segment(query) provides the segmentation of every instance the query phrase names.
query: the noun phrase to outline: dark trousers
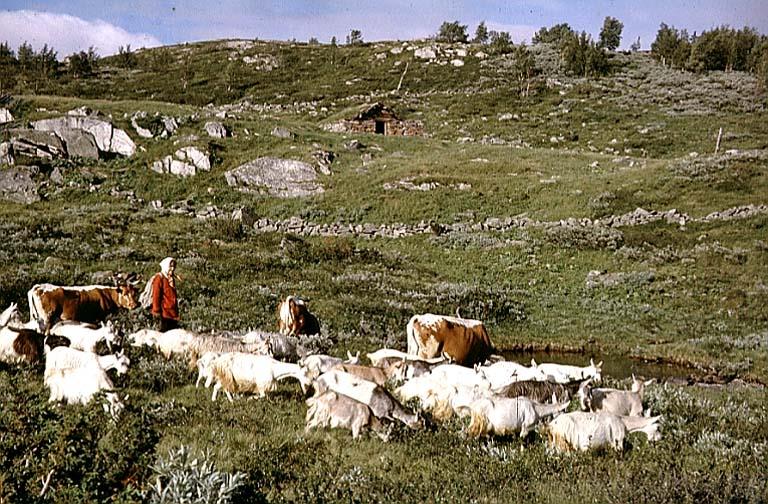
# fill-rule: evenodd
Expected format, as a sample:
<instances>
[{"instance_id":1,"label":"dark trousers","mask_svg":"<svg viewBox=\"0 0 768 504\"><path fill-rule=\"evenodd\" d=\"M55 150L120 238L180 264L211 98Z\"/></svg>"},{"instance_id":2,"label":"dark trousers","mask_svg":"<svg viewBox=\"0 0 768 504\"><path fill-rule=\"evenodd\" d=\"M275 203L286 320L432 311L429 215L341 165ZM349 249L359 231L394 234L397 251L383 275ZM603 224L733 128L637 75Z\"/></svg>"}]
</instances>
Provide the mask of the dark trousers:
<instances>
[{"instance_id":1,"label":"dark trousers","mask_svg":"<svg viewBox=\"0 0 768 504\"><path fill-rule=\"evenodd\" d=\"M160 317L160 321L159 330L161 332L165 332L179 327L179 323L178 320L171 319Z\"/></svg>"}]
</instances>

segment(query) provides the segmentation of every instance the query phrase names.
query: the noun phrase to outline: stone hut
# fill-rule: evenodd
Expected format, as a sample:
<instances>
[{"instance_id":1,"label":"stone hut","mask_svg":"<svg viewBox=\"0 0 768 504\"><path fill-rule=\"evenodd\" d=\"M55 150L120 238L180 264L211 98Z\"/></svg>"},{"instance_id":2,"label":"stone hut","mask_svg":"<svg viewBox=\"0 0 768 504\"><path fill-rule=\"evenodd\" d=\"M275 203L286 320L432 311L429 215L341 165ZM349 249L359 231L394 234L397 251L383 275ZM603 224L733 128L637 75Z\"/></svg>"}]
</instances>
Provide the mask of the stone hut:
<instances>
[{"instance_id":1,"label":"stone hut","mask_svg":"<svg viewBox=\"0 0 768 504\"><path fill-rule=\"evenodd\" d=\"M366 104L358 108L357 113L352 116L333 123L327 124L324 129L334 132L381 134L391 136L424 136L422 121L400 119L390 108L379 102L371 104Z\"/></svg>"}]
</instances>

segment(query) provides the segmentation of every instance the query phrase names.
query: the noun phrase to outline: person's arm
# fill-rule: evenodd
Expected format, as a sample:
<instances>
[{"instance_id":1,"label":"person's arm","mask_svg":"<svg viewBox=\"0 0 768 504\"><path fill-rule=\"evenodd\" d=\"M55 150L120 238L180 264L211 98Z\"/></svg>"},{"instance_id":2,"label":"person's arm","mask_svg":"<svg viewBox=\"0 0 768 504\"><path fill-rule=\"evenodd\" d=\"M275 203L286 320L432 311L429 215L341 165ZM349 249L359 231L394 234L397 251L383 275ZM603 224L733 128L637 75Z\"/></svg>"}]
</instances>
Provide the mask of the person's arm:
<instances>
[{"instance_id":1,"label":"person's arm","mask_svg":"<svg viewBox=\"0 0 768 504\"><path fill-rule=\"evenodd\" d=\"M156 316L160 316L162 312L162 294L163 284L162 279L160 274L156 274L153 279L152 294L152 314Z\"/></svg>"}]
</instances>

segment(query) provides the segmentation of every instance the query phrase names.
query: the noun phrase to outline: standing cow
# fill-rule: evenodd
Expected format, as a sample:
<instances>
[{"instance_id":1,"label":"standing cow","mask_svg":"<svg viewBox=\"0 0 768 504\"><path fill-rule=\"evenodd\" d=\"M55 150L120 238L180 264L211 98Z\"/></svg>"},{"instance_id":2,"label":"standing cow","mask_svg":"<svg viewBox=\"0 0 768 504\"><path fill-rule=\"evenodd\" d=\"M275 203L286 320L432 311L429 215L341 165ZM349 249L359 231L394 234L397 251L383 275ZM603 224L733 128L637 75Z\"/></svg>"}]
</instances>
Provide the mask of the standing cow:
<instances>
[{"instance_id":1,"label":"standing cow","mask_svg":"<svg viewBox=\"0 0 768 504\"><path fill-rule=\"evenodd\" d=\"M103 322L108 315L115 313L121 308L133 309L139 306L139 293L137 286L140 280L134 272L129 275L121 274L114 274L115 286L111 287L97 285L91 286L83 286L63 287L50 284L38 284L33 286L28 293L31 319L37 321L41 330L48 334L55 323L61 320L67 320L94 323Z\"/></svg>"},{"instance_id":2,"label":"standing cow","mask_svg":"<svg viewBox=\"0 0 768 504\"><path fill-rule=\"evenodd\" d=\"M465 366L472 366L476 364L485 362L493 352L494 348L486 329L481 321L454 317L430 314L414 315L407 324L407 353L426 359L442 356L446 356L456 363Z\"/></svg>"}]
</instances>

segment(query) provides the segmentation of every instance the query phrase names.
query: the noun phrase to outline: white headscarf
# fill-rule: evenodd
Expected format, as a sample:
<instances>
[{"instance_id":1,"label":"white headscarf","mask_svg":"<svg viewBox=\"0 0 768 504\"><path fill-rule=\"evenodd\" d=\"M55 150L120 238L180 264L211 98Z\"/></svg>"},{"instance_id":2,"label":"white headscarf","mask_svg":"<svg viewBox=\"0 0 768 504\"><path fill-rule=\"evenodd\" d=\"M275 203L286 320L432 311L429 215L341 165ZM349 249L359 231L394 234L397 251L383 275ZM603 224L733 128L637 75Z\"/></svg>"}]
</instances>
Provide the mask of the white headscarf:
<instances>
[{"instance_id":1,"label":"white headscarf","mask_svg":"<svg viewBox=\"0 0 768 504\"><path fill-rule=\"evenodd\" d=\"M175 284L175 275L170 275L170 267L172 262L175 262L175 259L171 257L167 257L161 261L160 264L162 274L168 279L172 286L176 285Z\"/></svg>"}]
</instances>

